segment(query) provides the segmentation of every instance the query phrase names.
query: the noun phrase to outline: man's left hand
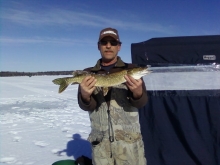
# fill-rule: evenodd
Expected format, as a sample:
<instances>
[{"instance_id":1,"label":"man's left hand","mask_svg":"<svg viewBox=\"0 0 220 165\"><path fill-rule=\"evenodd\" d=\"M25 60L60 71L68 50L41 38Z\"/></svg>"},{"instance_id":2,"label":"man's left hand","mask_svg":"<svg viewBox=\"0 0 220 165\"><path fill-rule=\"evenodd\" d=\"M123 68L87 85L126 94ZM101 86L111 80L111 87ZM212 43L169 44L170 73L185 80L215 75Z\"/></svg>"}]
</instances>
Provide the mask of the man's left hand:
<instances>
[{"instance_id":1,"label":"man's left hand","mask_svg":"<svg viewBox=\"0 0 220 165\"><path fill-rule=\"evenodd\" d=\"M133 98L135 99L139 99L142 95L143 91L142 85L143 81L141 79L137 79L137 80L130 76L129 75L125 75L124 77L126 80L126 84L127 86L133 94Z\"/></svg>"}]
</instances>

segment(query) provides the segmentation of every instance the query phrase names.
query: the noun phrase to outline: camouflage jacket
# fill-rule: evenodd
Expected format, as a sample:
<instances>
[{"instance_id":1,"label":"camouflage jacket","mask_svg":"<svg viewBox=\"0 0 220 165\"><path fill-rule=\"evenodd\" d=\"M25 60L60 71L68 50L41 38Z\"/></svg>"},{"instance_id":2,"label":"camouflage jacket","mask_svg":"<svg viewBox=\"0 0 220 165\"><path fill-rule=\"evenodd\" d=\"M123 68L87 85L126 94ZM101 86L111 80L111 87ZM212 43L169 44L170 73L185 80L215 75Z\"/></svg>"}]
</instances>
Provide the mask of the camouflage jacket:
<instances>
[{"instance_id":1,"label":"camouflage jacket","mask_svg":"<svg viewBox=\"0 0 220 165\"><path fill-rule=\"evenodd\" d=\"M138 113L138 109L144 106L147 102L147 94L145 85L143 82L143 93L141 98L137 100L132 98L132 93L127 87L124 83L110 88L108 93L104 98L101 87L96 87L96 88L91 96L91 100L89 104L84 103L81 98L80 89L78 91L78 101L80 108L84 110L89 112L90 119L91 123L91 128L92 130L88 140L91 142L96 141L102 141L103 138L108 138L112 141L117 140L122 140L126 141L131 142L135 141L141 138L140 131L139 117ZM116 72L125 69L136 67L136 65L124 63L119 57L114 67L110 71L110 73ZM101 69L100 60L98 60L97 64L93 67L84 70L97 73L105 73L105 71Z\"/></svg>"}]
</instances>

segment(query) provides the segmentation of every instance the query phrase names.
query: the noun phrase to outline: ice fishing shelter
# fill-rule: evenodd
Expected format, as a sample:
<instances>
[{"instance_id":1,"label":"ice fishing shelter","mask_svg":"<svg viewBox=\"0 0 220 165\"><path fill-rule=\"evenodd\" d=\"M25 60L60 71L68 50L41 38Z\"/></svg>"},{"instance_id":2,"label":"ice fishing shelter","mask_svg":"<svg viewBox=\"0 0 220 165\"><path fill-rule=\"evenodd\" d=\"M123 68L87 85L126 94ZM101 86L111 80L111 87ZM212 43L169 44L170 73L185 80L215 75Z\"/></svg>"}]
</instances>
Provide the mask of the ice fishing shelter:
<instances>
[{"instance_id":1,"label":"ice fishing shelter","mask_svg":"<svg viewBox=\"0 0 220 165\"><path fill-rule=\"evenodd\" d=\"M212 36L199 36L177 37L155 38L142 42L131 44L132 63L142 66L151 66L153 73L143 77L148 91L149 101L147 105L139 110L140 115L141 131L142 131L148 165L220 165L220 35L214 35Z\"/></svg>"}]
</instances>

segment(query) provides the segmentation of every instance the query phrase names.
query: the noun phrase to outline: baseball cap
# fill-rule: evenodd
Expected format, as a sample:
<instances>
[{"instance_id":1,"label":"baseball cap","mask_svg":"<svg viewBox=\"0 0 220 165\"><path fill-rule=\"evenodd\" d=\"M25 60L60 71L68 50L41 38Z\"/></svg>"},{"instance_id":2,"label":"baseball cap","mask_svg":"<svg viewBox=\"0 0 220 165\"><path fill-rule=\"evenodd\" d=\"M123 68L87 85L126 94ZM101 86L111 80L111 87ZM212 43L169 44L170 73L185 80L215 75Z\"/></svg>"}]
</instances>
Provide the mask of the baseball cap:
<instances>
[{"instance_id":1,"label":"baseball cap","mask_svg":"<svg viewBox=\"0 0 220 165\"><path fill-rule=\"evenodd\" d=\"M100 31L99 40L99 41L103 39L104 37L109 36L113 38L117 41L120 42L118 31L116 29L112 28L108 27L110 28L106 28Z\"/></svg>"}]
</instances>

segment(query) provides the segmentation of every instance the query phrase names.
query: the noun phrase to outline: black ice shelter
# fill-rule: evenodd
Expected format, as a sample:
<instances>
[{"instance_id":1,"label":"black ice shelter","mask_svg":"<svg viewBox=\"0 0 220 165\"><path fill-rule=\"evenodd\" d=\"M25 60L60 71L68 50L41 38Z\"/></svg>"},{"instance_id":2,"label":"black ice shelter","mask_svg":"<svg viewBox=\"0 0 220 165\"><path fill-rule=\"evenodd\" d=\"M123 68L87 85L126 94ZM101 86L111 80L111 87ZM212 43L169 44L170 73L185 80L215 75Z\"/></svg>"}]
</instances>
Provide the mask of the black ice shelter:
<instances>
[{"instance_id":1,"label":"black ice shelter","mask_svg":"<svg viewBox=\"0 0 220 165\"><path fill-rule=\"evenodd\" d=\"M142 42L131 44L132 63L142 66L150 65L155 72L144 77L145 84L148 90L149 101L143 108L139 110L141 127L148 165L220 165L220 35L215 35L211 36L199 36L177 37L155 38Z\"/></svg>"}]
</instances>

